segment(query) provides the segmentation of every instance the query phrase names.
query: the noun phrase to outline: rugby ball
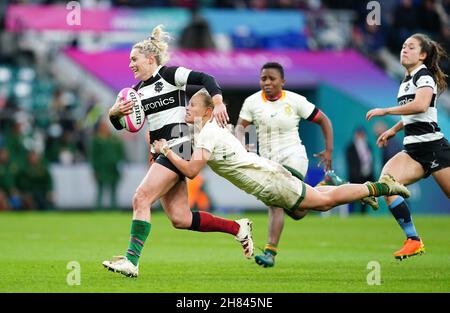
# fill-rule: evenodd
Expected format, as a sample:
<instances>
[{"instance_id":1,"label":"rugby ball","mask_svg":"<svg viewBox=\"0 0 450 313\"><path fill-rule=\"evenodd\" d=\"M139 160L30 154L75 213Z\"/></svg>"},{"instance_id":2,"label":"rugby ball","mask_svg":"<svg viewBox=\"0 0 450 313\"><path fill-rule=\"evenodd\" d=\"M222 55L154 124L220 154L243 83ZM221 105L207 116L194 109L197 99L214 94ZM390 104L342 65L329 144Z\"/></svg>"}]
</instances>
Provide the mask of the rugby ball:
<instances>
[{"instance_id":1,"label":"rugby ball","mask_svg":"<svg viewBox=\"0 0 450 313\"><path fill-rule=\"evenodd\" d=\"M132 88L123 88L118 95L119 98L127 100L132 100L133 104L133 112L127 115L123 116L120 120L121 125L130 132L138 132L143 126L145 122L145 114L144 109L141 102L141 99L137 91Z\"/></svg>"}]
</instances>

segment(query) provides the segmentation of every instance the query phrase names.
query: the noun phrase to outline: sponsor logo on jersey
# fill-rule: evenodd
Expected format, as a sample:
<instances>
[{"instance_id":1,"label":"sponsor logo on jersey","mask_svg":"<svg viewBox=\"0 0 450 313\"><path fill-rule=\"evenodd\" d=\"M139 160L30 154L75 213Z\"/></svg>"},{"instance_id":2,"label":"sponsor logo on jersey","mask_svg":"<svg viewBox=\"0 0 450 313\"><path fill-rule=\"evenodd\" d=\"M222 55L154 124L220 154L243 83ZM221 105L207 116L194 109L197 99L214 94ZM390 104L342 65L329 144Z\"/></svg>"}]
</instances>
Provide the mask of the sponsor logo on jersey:
<instances>
[{"instance_id":1,"label":"sponsor logo on jersey","mask_svg":"<svg viewBox=\"0 0 450 313\"><path fill-rule=\"evenodd\" d=\"M159 107L163 107L175 103L175 100L173 96L169 98L159 98L158 100L144 104L144 108L146 111L151 109L155 109Z\"/></svg>"},{"instance_id":2,"label":"sponsor logo on jersey","mask_svg":"<svg viewBox=\"0 0 450 313\"><path fill-rule=\"evenodd\" d=\"M414 101L414 98L407 98L405 99L404 99L398 102L400 103L397 103L401 106L411 102Z\"/></svg>"}]
</instances>

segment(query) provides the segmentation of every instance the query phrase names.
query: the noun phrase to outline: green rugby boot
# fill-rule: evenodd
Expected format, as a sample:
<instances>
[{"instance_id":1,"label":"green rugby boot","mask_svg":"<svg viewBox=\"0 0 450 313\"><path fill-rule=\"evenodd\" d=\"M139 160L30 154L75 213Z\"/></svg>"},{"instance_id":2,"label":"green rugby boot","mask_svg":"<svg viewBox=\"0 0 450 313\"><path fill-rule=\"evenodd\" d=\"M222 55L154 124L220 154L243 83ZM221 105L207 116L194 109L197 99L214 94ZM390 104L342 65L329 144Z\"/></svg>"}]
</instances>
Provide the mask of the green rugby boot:
<instances>
[{"instance_id":1,"label":"green rugby boot","mask_svg":"<svg viewBox=\"0 0 450 313\"><path fill-rule=\"evenodd\" d=\"M267 251L262 254L256 255L255 258L255 262L259 265L265 268L270 267L274 267L275 263L275 255L270 252Z\"/></svg>"},{"instance_id":2,"label":"green rugby boot","mask_svg":"<svg viewBox=\"0 0 450 313\"><path fill-rule=\"evenodd\" d=\"M341 185L345 183L345 181L337 175L334 171L335 170L329 170L325 172L323 180L319 182L316 186L337 186Z\"/></svg>"}]
</instances>

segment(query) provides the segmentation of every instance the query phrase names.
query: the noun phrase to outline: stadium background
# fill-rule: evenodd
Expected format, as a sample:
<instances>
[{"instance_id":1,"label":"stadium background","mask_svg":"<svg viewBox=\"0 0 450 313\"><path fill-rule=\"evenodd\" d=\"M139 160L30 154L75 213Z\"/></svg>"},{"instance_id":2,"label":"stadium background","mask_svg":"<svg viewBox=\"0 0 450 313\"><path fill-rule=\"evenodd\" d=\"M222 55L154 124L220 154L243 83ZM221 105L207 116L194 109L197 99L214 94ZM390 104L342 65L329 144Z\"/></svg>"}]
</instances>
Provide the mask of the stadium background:
<instances>
[{"instance_id":1,"label":"stadium background","mask_svg":"<svg viewBox=\"0 0 450 313\"><path fill-rule=\"evenodd\" d=\"M450 39L448 23L449 1L380 1L379 26L368 26L367 19L379 7L367 7L367 1L296 0L288 1L183 1L93 0L79 2L53 1L6 1L1 4L2 19L0 61L0 145L9 147L12 161L19 161L30 150L38 151L51 172L53 183L53 204L56 209L92 209L95 201L95 184L89 162L89 145L96 123L107 111L119 90L134 83L128 67L128 54L132 44L147 37L154 26L162 23L173 36L171 43L172 58L168 65L181 65L215 75L221 86L232 123L236 123L240 108L245 97L258 90L258 75L261 64L268 61L278 61L286 67L286 88L303 94L325 112L333 122L335 135L334 168L344 178L347 174L345 149L357 127L362 126L366 129L374 158L375 176L381 168L381 153L375 144L374 126L379 120L391 126L397 118L388 117L368 123L363 119L369 108L394 106L399 82L404 73L397 58L402 43L408 34L418 31L427 33L448 48ZM145 130L136 135L114 132L125 143L127 158L121 164L122 178L119 185L119 206L129 210L131 196L146 169L147 148L145 142ZM227 210L264 209L262 204L206 170L204 188L215 208ZM431 178L412 185L411 207L419 213L449 213L449 202ZM312 154L324 147L319 127L303 121L300 128L301 137L309 153L310 167L307 181L313 184L319 180L321 173ZM439 125L447 137L450 132L450 98L448 90L439 100ZM449 73L449 65L445 62L444 69ZM381 212L388 212L383 204Z\"/></svg>"},{"instance_id":2,"label":"stadium background","mask_svg":"<svg viewBox=\"0 0 450 313\"><path fill-rule=\"evenodd\" d=\"M90 147L99 119L104 116L121 88L134 83L128 67L128 53L132 44L147 37L154 26L161 23L173 34L171 63L214 74L221 85L232 123L236 122L243 99L258 89L259 67L266 61L278 61L286 67L287 88L302 94L324 111L333 122L335 136L334 167L340 176L347 177L345 149L359 125L365 128L375 161L375 174L380 173L381 153L375 146L374 122L367 123L363 117L371 107L395 105L398 85L404 73L397 60L401 45L408 35L417 31L426 32L449 50L449 20L450 0L381 0L380 27L369 27L365 20L372 10L367 8L368 1L301 0L203 1L175 0L89 0L77 2L38 0L33 1L0 1L0 175L4 174L4 150L8 148L10 155L9 167L21 173L24 192L13 193L7 212L0 212L0 266L5 269L0 276L0 292L379 292L449 292L449 233L449 202L431 178L410 187L413 195L410 201L415 223L426 244L427 255L396 263L390 254L401 246L403 235L383 203L379 212L369 211L367 216L348 215L347 205L331 211L330 215L315 215L298 222L287 219L275 268L263 269L242 258L239 245L227 235L216 233L205 234L174 229L157 205L152 216L152 231L140 263L140 278L133 280L106 272L100 262L125 248L128 242L132 194L147 169L147 150L144 131L134 134L112 131L125 146L126 160L122 161L118 211L95 211L96 186L93 176ZM256 248L266 241L267 215L262 204L207 170L203 174L203 190L208 193L214 213L231 218L249 217L253 220ZM323 149L320 127L303 121L299 130L311 160L307 181L314 184L322 174L312 154ZM446 136L450 134L450 99L448 91L439 98L439 124ZM380 263L382 282L372 285L366 278L372 261ZM72 260L81 264L81 285L69 284ZM50 190L41 213L37 206L40 202L25 202L24 198L32 190L39 201ZM26 185L30 173L37 176L44 167L49 169L51 176ZM42 156L41 165L25 163L30 150ZM391 126L396 118L377 119ZM191 11L195 8L199 14L193 20ZM449 64L444 62L445 73L450 73ZM2 176L0 183L2 188L8 177ZM77 8L81 8L81 15L75 15Z\"/></svg>"}]
</instances>

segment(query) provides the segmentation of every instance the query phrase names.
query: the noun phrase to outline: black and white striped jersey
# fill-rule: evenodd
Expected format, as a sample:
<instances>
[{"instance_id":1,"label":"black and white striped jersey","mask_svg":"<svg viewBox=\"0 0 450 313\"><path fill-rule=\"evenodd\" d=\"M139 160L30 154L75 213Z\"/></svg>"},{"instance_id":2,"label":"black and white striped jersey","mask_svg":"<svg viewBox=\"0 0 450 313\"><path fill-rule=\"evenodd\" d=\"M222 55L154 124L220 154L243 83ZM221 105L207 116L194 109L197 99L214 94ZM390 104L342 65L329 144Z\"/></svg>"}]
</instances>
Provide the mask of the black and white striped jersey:
<instances>
[{"instance_id":1,"label":"black and white striped jersey","mask_svg":"<svg viewBox=\"0 0 450 313\"><path fill-rule=\"evenodd\" d=\"M417 114L407 115L403 115L401 116L403 123L405 136L403 141L404 145L413 144L438 140L445 136L440 131L437 121L437 110L436 106L437 90L437 86L430 71L429 71L425 65L421 65L411 73L411 75L406 76L400 86L397 98L399 105L404 105L414 100L418 88L429 87L433 88L433 95L429 106L426 112Z\"/></svg>"},{"instance_id":2,"label":"black and white striped jersey","mask_svg":"<svg viewBox=\"0 0 450 313\"><path fill-rule=\"evenodd\" d=\"M173 67L159 66L152 77L146 81L142 81L133 88L138 91L141 97L142 103L147 119L150 135L151 143L155 140L164 139L168 140L187 135L188 128L185 122L186 108L186 87L190 70L183 67Z\"/></svg>"}]
</instances>

